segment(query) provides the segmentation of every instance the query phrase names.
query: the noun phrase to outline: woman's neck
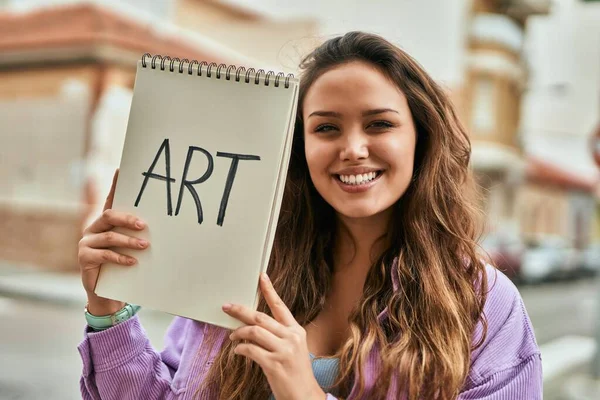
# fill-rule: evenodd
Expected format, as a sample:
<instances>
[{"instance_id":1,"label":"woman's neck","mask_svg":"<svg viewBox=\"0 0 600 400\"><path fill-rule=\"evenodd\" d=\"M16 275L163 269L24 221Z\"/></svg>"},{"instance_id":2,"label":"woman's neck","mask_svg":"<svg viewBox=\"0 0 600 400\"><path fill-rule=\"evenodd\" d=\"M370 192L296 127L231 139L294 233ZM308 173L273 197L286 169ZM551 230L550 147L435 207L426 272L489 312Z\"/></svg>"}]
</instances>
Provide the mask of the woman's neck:
<instances>
[{"instance_id":1,"label":"woman's neck","mask_svg":"<svg viewBox=\"0 0 600 400\"><path fill-rule=\"evenodd\" d=\"M334 272L348 272L353 271L365 276L373 262L379 257L385 248L386 244L386 235L391 215L391 208L375 215L365 218L350 218L340 215L337 216L337 232L334 253Z\"/></svg>"}]
</instances>

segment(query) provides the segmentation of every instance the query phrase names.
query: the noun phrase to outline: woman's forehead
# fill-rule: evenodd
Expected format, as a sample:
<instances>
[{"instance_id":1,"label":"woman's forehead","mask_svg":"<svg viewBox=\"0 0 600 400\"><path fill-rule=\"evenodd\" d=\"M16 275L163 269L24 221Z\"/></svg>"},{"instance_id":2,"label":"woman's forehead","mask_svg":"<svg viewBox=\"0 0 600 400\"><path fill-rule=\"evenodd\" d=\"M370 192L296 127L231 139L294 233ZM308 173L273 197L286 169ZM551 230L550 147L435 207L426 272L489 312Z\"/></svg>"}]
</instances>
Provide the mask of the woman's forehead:
<instances>
[{"instance_id":1,"label":"woman's forehead","mask_svg":"<svg viewBox=\"0 0 600 400\"><path fill-rule=\"evenodd\" d=\"M308 90L303 102L303 111L306 116L315 111L335 111L348 110L363 111L371 109L389 108L402 109L407 107L406 98L397 85L376 68L364 62L354 62L344 64L329 70L318 77Z\"/></svg>"}]
</instances>

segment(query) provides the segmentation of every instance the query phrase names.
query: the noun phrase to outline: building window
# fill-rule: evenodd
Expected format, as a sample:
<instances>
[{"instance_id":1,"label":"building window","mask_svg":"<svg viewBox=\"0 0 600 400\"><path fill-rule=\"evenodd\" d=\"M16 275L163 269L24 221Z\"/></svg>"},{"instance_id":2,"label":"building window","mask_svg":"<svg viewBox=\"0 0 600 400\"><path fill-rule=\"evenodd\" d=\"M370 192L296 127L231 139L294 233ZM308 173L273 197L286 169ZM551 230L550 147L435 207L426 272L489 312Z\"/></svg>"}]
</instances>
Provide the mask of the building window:
<instances>
[{"instance_id":1,"label":"building window","mask_svg":"<svg viewBox=\"0 0 600 400\"><path fill-rule=\"evenodd\" d=\"M475 84L473 100L473 113L472 111L473 128L476 134L488 134L494 131L496 123L494 93L494 84L491 77L485 76L476 79Z\"/></svg>"}]
</instances>

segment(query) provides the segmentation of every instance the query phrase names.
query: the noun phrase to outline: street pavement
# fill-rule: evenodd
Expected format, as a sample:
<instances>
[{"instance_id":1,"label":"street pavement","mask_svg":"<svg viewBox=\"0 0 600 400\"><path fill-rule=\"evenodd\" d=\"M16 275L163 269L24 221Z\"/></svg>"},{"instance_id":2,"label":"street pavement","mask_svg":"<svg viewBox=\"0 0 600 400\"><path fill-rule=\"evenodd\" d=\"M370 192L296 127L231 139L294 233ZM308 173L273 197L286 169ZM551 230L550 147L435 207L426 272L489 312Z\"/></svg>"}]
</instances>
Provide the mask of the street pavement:
<instances>
[{"instance_id":1,"label":"street pavement","mask_svg":"<svg viewBox=\"0 0 600 400\"><path fill-rule=\"evenodd\" d=\"M77 275L41 274L32 269L29 274L0 265L0 400L62 400L79 399L79 378L81 371L81 361L75 346L82 340L84 327L83 308L85 300ZM599 397L586 397L584 390L589 384L589 364L596 345L593 340L598 292L598 285L594 279L587 278L575 281L520 287L520 291L533 324L544 363L544 398L551 400L588 400ZM155 348L162 348L163 335L172 317L166 314L142 309L139 316Z\"/></svg>"},{"instance_id":2,"label":"street pavement","mask_svg":"<svg viewBox=\"0 0 600 400\"><path fill-rule=\"evenodd\" d=\"M533 323L538 344L543 344L562 337L572 335L578 335L593 337L595 330L595 318L599 287L597 281L593 278L548 283L535 286L519 286L519 290L526 306L527 311Z\"/></svg>"}]
</instances>

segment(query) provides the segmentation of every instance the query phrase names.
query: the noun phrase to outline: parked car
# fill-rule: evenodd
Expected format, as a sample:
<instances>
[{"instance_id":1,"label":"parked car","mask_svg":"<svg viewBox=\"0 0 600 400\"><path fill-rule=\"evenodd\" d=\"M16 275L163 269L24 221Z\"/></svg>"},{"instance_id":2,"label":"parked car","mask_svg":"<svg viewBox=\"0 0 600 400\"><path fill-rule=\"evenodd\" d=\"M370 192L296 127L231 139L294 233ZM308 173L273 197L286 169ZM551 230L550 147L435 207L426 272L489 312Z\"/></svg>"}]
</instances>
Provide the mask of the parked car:
<instances>
[{"instance_id":1,"label":"parked car","mask_svg":"<svg viewBox=\"0 0 600 400\"><path fill-rule=\"evenodd\" d=\"M489 234L482 240L481 245L486 252L488 253L494 265L508 277L514 281L519 280L523 253L524 253L525 247L523 243L518 237L510 236L501 237L497 235Z\"/></svg>"},{"instance_id":2,"label":"parked car","mask_svg":"<svg viewBox=\"0 0 600 400\"><path fill-rule=\"evenodd\" d=\"M557 264L557 259L559 256L556 249L544 247L534 243L528 244L528 246L523 256L520 273L520 279L525 283L538 283L547 279L552 275L554 269Z\"/></svg>"},{"instance_id":3,"label":"parked car","mask_svg":"<svg viewBox=\"0 0 600 400\"><path fill-rule=\"evenodd\" d=\"M594 243L584 249L582 253L580 267L582 272L587 275L597 275L600 271L600 243Z\"/></svg>"},{"instance_id":4,"label":"parked car","mask_svg":"<svg viewBox=\"0 0 600 400\"><path fill-rule=\"evenodd\" d=\"M581 253L569 245L565 239L557 236L545 236L529 242L528 241L526 250L523 255L520 273L521 280L527 283L534 283L553 278L562 278L573 277L577 273L577 269L581 262Z\"/></svg>"}]
</instances>

